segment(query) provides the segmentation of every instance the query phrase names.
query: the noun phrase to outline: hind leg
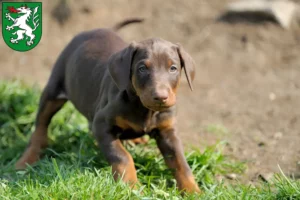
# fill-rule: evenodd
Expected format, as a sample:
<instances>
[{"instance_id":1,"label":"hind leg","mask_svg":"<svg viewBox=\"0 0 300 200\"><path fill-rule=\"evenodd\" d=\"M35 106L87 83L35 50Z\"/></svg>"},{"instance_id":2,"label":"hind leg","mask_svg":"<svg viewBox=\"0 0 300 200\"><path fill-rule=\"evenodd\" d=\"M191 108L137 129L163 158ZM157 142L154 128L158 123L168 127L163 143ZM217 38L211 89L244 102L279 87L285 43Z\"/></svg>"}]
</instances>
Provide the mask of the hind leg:
<instances>
[{"instance_id":1,"label":"hind leg","mask_svg":"<svg viewBox=\"0 0 300 200\"><path fill-rule=\"evenodd\" d=\"M11 37L11 42L14 43L18 43L18 41L23 39L24 37L24 35L25 31L23 30L19 30L17 31L13 34L13 35L17 34L17 38L16 39L12 38Z\"/></svg>"},{"instance_id":2,"label":"hind leg","mask_svg":"<svg viewBox=\"0 0 300 200\"><path fill-rule=\"evenodd\" d=\"M33 44L33 40L35 37L34 33L33 35L32 32L28 31L25 33L29 38L30 36L30 40L28 42L27 40L27 45L31 46L29 45Z\"/></svg>"},{"instance_id":3,"label":"hind leg","mask_svg":"<svg viewBox=\"0 0 300 200\"><path fill-rule=\"evenodd\" d=\"M49 92L46 87L41 97L39 108L36 119L35 130L32 135L28 146L22 156L16 164L16 168L18 169L22 169L26 168L26 163L31 165L32 164L39 160L40 155L42 151L42 150L46 148L48 143L47 130L52 118L56 112L60 110L63 106L67 99L65 99L51 98L51 95L49 95Z\"/></svg>"}]
</instances>

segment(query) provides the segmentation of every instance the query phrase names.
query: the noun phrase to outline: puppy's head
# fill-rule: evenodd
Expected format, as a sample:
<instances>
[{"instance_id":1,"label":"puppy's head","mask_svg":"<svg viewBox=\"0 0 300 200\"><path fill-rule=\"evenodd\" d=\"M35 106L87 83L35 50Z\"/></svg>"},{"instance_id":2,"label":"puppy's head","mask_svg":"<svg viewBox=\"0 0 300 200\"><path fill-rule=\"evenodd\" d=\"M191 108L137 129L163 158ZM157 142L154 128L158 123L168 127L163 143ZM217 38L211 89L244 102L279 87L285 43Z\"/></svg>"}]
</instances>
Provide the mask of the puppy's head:
<instances>
[{"instance_id":1,"label":"puppy's head","mask_svg":"<svg viewBox=\"0 0 300 200\"><path fill-rule=\"evenodd\" d=\"M26 5L24 6L23 6L19 8L16 9L18 13L25 13L26 14L29 10L30 12L30 7L29 9Z\"/></svg>"},{"instance_id":2,"label":"puppy's head","mask_svg":"<svg viewBox=\"0 0 300 200\"><path fill-rule=\"evenodd\" d=\"M188 83L192 91L192 82L194 78L195 71L194 66L194 62L187 52L178 44L174 44L164 40L155 38L136 43L137 42L132 43L126 48L119 52L118 52L111 56L109 63L109 71L112 78L120 90L128 90L132 88L141 101L144 106L155 111L161 111L173 106L176 102L176 93L179 83L182 69L184 70Z\"/></svg>"}]
</instances>

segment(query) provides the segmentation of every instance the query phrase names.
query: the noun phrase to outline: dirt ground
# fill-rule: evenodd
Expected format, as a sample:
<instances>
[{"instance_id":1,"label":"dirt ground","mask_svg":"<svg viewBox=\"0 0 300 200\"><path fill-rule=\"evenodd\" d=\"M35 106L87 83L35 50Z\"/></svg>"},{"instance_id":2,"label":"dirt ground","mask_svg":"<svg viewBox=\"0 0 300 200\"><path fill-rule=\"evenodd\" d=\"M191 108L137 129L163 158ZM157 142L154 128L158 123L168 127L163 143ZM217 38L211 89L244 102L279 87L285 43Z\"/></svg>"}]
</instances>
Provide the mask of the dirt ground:
<instances>
[{"instance_id":1,"label":"dirt ground","mask_svg":"<svg viewBox=\"0 0 300 200\"><path fill-rule=\"evenodd\" d=\"M1 38L0 43L0 79L20 78L31 84L45 85L57 56L74 35L82 31L102 27L110 27L115 23L129 17L143 17L147 20L142 24L129 26L120 31L120 35L128 42L133 40L137 41L151 37L161 37L173 42L180 42L195 60L197 73L194 84L194 92L190 91L186 82L183 77L179 97L179 121L180 135L186 146L196 146L202 148L222 140L229 141L226 150L227 154L248 162L248 169L242 180L253 181L258 174L278 172L280 166L284 172L300 177L300 28L296 26L289 30L285 30L273 24L234 24L216 23L215 20L220 14L228 0L191 0L187 1L173 0L162 1L158 0L145 1L135 0L128 1L120 0L87 0L83 1L75 0L71 1L72 17L61 27L51 16L51 11L57 1L43 1L43 34L42 39L36 48L26 53L15 52L7 47Z\"/></svg>"}]
</instances>

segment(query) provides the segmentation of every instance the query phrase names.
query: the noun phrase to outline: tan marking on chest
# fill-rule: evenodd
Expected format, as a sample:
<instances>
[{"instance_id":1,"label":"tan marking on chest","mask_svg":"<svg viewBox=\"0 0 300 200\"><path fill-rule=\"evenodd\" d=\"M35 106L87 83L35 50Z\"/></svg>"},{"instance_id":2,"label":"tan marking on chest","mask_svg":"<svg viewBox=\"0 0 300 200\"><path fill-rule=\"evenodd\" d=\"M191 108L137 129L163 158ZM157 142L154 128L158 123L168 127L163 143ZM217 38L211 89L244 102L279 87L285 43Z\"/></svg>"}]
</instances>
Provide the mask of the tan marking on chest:
<instances>
[{"instance_id":1,"label":"tan marking on chest","mask_svg":"<svg viewBox=\"0 0 300 200\"><path fill-rule=\"evenodd\" d=\"M138 125L123 118L119 116L117 116L116 119L116 125L124 130L131 129L132 129L137 132L139 132L143 131L142 127Z\"/></svg>"},{"instance_id":2,"label":"tan marking on chest","mask_svg":"<svg viewBox=\"0 0 300 200\"><path fill-rule=\"evenodd\" d=\"M163 130L175 128L174 127L176 121L177 120L173 117L166 119L160 122L158 122L157 127L159 130Z\"/></svg>"}]
</instances>

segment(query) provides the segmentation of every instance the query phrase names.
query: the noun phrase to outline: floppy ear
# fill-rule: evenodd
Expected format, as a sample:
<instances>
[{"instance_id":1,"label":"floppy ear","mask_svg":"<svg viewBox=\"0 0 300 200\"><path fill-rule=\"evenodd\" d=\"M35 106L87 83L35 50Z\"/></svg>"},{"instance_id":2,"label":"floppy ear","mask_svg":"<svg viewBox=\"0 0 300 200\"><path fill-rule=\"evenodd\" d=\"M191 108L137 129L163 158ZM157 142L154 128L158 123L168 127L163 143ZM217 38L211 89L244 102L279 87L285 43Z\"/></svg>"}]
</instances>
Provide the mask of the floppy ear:
<instances>
[{"instance_id":1,"label":"floppy ear","mask_svg":"<svg viewBox=\"0 0 300 200\"><path fill-rule=\"evenodd\" d=\"M113 80L119 89L120 90L126 90L130 81L130 74L133 57L136 50L136 43L134 42L129 45L129 46L118 52L114 54L109 58L109 62L108 66L109 72Z\"/></svg>"},{"instance_id":2,"label":"floppy ear","mask_svg":"<svg viewBox=\"0 0 300 200\"><path fill-rule=\"evenodd\" d=\"M181 65L184 69L185 73L189 86L191 90L192 92L193 90L192 81L194 80L195 72L195 63L191 56L186 52L180 44L177 44L178 48L177 49L181 64Z\"/></svg>"}]
</instances>

